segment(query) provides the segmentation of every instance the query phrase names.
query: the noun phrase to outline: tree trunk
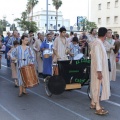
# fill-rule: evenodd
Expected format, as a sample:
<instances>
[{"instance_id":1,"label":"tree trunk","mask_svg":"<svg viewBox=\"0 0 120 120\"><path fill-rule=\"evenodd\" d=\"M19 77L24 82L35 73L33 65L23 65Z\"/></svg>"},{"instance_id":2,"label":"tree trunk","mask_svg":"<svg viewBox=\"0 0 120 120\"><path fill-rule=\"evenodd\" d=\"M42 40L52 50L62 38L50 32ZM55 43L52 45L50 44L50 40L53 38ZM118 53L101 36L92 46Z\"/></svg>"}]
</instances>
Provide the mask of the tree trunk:
<instances>
[{"instance_id":1,"label":"tree trunk","mask_svg":"<svg viewBox=\"0 0 120 120\"><path fill-rule=\"evenodd\" d=\"M32 7L32 12L31 21L33 21L33 9Z\"/></svg>"},{"instance_id":2,"label":"tree trunk","mask_svg":"<svg viewBox=\"0 0 120 120\"><path fill-rule=\"evenodd\" d=\"M57 33L57 28L58 16L58 10L56 8L56 31Z\"/></svg>"}]
</instances>

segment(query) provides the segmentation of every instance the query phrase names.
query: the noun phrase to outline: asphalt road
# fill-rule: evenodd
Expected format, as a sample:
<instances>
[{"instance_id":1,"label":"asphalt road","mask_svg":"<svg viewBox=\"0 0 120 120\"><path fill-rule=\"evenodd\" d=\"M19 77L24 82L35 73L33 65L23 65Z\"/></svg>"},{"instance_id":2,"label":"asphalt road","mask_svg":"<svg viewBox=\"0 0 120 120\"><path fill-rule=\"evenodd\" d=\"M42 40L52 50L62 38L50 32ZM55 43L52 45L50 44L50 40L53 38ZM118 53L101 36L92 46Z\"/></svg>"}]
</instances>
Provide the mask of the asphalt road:
<instances>
[{"instance_id":1,"label":"asphalt road","mask_svg":"<svg viewBox=\"0 0 120 120\"><path fill-rule=\"evenodd\" d=\"M40 84L36 87L27 90L28 93L29 91L29 95L21 97L18 97L18 88L15 88L13 82L11 78L11 72L10 68L8 68L7 69L5 60L3 56L2 63L2 68L0 71L0 120L120 120L120 79L120 72L118 69L117 74L117 79L115 82L111 82L111 93L112 93L109 101L106 101L102 102L102 106L104 106L108 111L109 109L109 114L104 116L99 116L95 114L95 110L91 110L89 107L90 103L90 101L87 95L87 86L82 87L80 90L66 91L62 94L57 96L53 95L52 97L48 97L45 92L45 87L44 83L42 79L40 79Z\"/></svg>"}]
</instances>

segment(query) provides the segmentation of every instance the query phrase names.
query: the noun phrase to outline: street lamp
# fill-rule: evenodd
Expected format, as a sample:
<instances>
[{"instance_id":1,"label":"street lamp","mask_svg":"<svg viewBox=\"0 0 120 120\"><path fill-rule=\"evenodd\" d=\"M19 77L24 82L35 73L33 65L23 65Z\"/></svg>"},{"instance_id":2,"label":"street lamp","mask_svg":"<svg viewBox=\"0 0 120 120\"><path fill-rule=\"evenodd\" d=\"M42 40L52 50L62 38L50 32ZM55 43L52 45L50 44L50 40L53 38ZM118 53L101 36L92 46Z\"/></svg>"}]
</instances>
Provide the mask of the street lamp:
<instances>
[{"instance_id":1,"label":"street lamp","mask_svg":"<svg viewBox=\"0 0 120 120\"><path fill-rule=\"evenodd\" d=\"M88 1L88 22L89 20L89 0Z\"/></svg>"}]
</instances>

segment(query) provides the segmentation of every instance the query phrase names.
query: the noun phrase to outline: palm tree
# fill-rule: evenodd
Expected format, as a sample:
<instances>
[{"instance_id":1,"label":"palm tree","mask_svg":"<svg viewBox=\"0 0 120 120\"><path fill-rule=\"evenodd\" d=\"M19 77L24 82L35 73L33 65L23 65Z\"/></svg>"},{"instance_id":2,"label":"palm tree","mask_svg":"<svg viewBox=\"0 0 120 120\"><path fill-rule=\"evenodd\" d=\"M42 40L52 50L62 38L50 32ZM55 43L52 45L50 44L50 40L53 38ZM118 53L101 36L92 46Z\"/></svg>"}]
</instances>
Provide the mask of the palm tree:
<instances>
[{"instance_id":1,"label":"palm tree","mask_svg":"<svg viewBox=\"0 0 120 120\"><path fill-rule=\"evenodd\" d=\"M34 7L38 4L39 1L37 0L28 0L27 5L27 11L29 15L32 11L31 21L32 19L33 21L33 11Z\"/></svg>"},{"instance_id":2,"label":"palm tree","mask_svg":"<svg viewBox=\"0 0 120 120\"><path fill-rule=\"evenodd\" d=\"M30 18L29 16L31 12L31 6L27 4L27 7L26 14L27 12L28 22Z\"/></svg>"},{"instance_id":3,"label":"palm tree","mask_svg":"<svg viewBox=\"0 0 120 120\"><path fill-rule=\"evenodd\" d=\"M61 6L62 5L62 1L60 0L52 0L53 2L53 6L55 7L56 11L56 30L57 32L57 27L58 15L58 10Z\"/></svg>"}]
</instances>

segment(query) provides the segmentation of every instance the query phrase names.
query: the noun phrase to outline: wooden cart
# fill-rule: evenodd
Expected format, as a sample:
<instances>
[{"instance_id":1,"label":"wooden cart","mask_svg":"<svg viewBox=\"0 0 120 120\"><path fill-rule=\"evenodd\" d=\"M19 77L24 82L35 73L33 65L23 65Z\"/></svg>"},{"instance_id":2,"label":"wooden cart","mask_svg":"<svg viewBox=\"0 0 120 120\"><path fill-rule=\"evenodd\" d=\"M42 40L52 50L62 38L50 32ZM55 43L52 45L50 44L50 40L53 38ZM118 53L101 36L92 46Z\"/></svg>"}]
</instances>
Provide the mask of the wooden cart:
<instances>
[{"instance_id":1,"label":"wooden cart","mask_svg":"<svg viewBox=\"0 0 120 120\"><path fill-rule=\"evenodd\" d=\"M89 85L90 81L90 66L91 60L89 59L85 59L83 58L79 60L75 60L71 61L70 60L62 61L58 61L56 67L54 64L53 71L54 73L52 77L47 77L45 81L45 89L46 93L48 96L52 96L52 94L58 95L62 93L66 90L70 90L79 89L83 86L85 85Z\"/></svg>"}]
</instances>

